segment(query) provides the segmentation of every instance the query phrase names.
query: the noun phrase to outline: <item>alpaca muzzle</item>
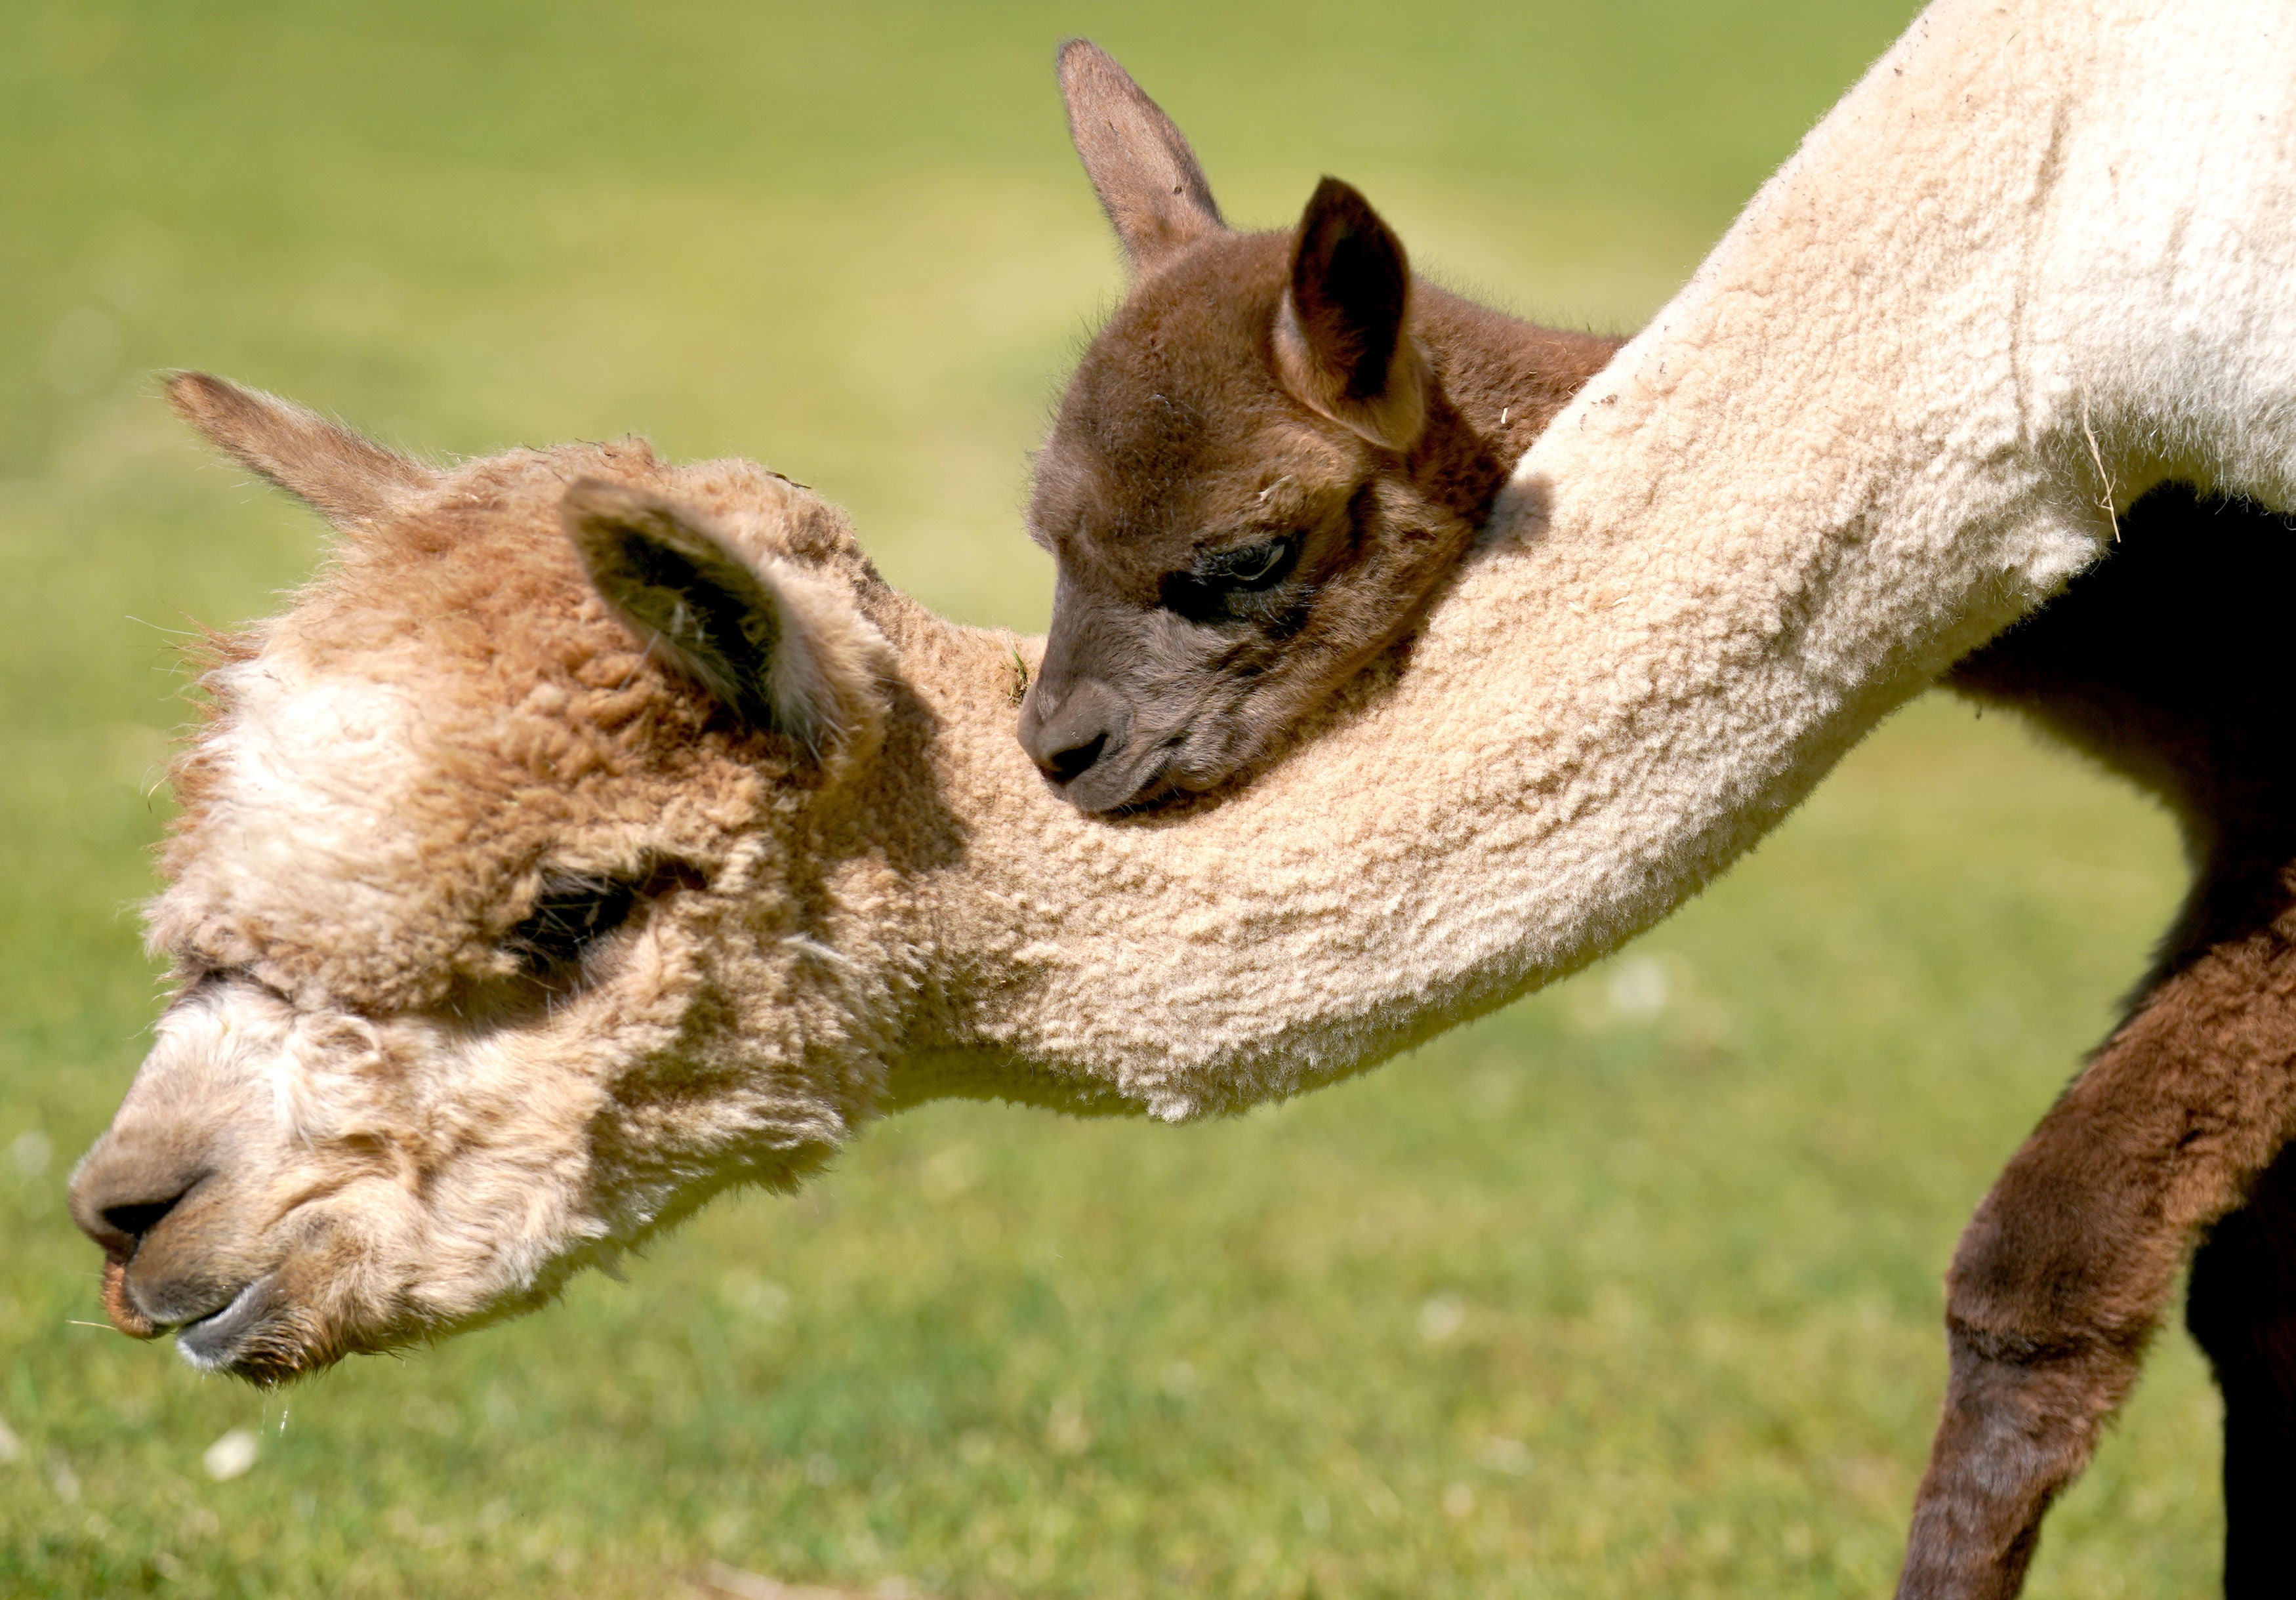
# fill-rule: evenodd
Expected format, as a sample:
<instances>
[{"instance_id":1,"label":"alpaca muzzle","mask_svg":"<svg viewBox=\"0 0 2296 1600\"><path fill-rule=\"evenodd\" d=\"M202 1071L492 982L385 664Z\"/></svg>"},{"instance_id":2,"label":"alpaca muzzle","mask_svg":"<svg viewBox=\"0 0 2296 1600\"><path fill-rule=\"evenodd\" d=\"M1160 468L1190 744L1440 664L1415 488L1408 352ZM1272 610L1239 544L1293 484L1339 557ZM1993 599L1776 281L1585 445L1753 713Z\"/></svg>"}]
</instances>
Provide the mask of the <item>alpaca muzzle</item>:
<instances>
[{"instance_id":1,"label":"alpaca muzzle","mask_svg":"<svg viewBox=\"0 0 2296 1600\"><path fill-rule=\"evenodd\" d=\"M81 1162L70 1188L74 1221L104 1252L102 1296L105 1314L115 1329L139 1339L153 1339L168 1328L205 1315L218 1291L205 1259L211 1254L206 1236L213 1231L212 1207L195 1205L186 1216L184 1203L211 1176L201 1165L185 1163L173 1150L109 1133Z\"/></svg>"},{"instance_id":2,"label":"alpaca muzzle","mask_svg":"<svg viewBox=\"0 0 2296 1600\"><path fill-rule=\"evenodd\" d=\"M150 1340L158 1337L162 1328L138 1308L127 1291L127 1259L114 1255L107 1255L102 1276L103 1309L113 1328L136 1339Z\"/></svg>"}]
</instances>

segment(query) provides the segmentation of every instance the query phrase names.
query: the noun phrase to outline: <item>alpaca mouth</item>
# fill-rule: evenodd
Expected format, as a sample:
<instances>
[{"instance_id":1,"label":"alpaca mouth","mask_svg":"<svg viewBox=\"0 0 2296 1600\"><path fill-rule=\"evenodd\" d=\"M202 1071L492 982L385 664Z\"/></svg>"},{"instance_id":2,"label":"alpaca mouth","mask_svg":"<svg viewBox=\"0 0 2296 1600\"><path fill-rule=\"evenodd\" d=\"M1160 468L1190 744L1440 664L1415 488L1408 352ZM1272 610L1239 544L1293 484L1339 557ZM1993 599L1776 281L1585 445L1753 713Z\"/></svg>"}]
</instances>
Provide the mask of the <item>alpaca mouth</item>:
<instances>
[{"instance_id":1,"label":"alpaca mouth","mask_svg":"<svg viewBox=\"0 0 2296 1600\"><path fill-rule=\"evenodd\" d=\"M1173 772L1177 746L1169 742L1154 752L1152 759L1135 775L1133 785L1123 798L1103 807L1103 815L1124 816L1149 812L1185 792Z\"/></svg>"},{"instance_id":2,"label":"alpaca mouth","mask_svg":"<svg viewBox=\"0 0 2296 1600\"><path fill-rule=\"evenodd\" d=\"M250 1342L250 1337L265 1321L270 1309L272 1278L268 1274L242 1286L226 1303L214 1310L176 1326L177 1350L194 1366L205 1371L227 1370Z\"/></svg>"},{"instance_id":3,"label":"alpaca mouth","mask_svg":"<svg viewBox=\"0 0 2296 1600\"><path fill-rule=\"evenodd\" d=\"M1120 800L1085 807L1111 818L1160 817L1184 813L1190 803L1226 788L1249 769L1250 761L1236 757L1232 750L1206 752L1185 727L1161 740L1138 770L1129 791Z\"/></svg>"},{"instance_id":4,"label":"alpaca mouth","mask_svg":"<svg viewBox=\"0 0 2296 1600\"><path fill-rule=\"evenodd\" d=\"M1142 751L1129 748L1103 759L1063 787L1063 797L1079 808L1096 815L1115 816L1155 806L1160 793L1169 787L1168 776L1177 742L1168 740Z\"/></svg>"}]
</instances>

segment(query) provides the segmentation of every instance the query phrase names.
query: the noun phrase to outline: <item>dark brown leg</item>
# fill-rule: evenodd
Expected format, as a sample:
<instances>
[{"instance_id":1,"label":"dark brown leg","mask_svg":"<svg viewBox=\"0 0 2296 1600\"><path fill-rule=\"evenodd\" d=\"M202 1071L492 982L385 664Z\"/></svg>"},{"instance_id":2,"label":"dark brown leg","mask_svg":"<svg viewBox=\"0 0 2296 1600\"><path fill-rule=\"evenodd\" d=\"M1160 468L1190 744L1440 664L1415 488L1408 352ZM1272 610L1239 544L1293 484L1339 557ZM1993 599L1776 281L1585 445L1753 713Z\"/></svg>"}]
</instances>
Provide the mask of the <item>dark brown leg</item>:
<instances>
[{"instance_id":1,"label":"dark brown leg","mask_svg":"<svg viewBox=\"0 0 2296 1600\"><path fill-rule=\"evenodd\" d=\"M2296 1146L2290 1147L2259 1180L2246 1204L2218 1223L2195 1257L2187 1307L2187 1325L2210 1359L2226 1407L2223 1477L2226 1517L2225 1591L2229 1600L2255 1600L2296 1593Z\"/></svg>"},{"instance_id":2,"label":"dark brown leg","mask_svg":"<svg viewBox=\"0 0 2296 1600\"><path fill-rule=\"evenodd\" d=\"M2238 1204L2296 1126L2296 955L2276 931L2210 947L2161 981L2073 1083L2012 1161L1965 1231L1948 1276L1949 1384L1941 1422L1916 1500L1899 1600L2006 1600L2020 1589L2047 1506L2087 1464L2103 1424L2126 1397L2194 1237Z\"/></svg>"}]
</instances>

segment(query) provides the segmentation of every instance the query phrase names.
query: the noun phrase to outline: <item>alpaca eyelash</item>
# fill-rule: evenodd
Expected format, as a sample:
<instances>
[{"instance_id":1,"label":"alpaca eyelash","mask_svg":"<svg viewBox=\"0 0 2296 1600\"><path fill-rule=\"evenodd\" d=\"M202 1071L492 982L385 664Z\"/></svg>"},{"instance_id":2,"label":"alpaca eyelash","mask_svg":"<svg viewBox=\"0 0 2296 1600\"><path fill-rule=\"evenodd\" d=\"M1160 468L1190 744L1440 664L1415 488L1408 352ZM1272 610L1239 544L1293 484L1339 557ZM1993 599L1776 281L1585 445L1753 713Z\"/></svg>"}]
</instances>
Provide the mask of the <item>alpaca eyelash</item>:
<instances>
[{"instance_id":1,"label":"alpaca eyelash","mask_svg":"<svg viewBox=\"0 0 2296 1600\"><path fill-rule=\"evenodd\" d=\"M1201 581L1215 585L1250 587L1271 582L1281 576L1299 542L1296 536L1286 536L1246 547L1218 553L1200 559L1194 576Z\"/></svg>"},{"instance_id":2,"label":"alpaca eyelash","mask_svg":"<svg viewBox=\"0 0 2296 1600\"><path fill-rule=\"evenodd\" d=\"M1193 621L1208 624L1248 620L1266 608L1265 596L1291 574L1303 536L1292 534L1236 549L1202 554L1190 568L1168 574L1161 581L1160 601L1165 608Z\"/></svg>"},{"instance_id":3,"label":"alpaca eyelash","mask_svg":"<svg viewBox=\"0 0 2296 1600\"><path fill-rule=\"evenodd\" d=\"M510 930L503 944L532 974L542 975L576 964L595 943L626 923L637 904L638 884L626 880L578 874L546 874L532 911Z\"/></svg>"}]
</instances>

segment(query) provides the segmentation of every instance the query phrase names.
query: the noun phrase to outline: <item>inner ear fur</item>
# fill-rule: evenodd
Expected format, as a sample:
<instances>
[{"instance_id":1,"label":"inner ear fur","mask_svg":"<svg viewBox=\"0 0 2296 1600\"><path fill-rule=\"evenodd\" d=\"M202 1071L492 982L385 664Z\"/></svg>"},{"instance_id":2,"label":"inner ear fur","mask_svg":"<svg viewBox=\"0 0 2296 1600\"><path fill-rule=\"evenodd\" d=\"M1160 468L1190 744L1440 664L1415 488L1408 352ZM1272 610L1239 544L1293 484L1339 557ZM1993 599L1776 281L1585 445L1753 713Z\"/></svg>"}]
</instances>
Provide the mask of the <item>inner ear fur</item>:
<instances>
[{"instance_id":1,"label":"inner ear fur","mask_svg":"<svg viewBox=\"0 0 2296 1600\"><path fill-rule=\"evenodd\" d=\"M438 477L429 469L290 401L205 373L187 371L170 377L166 395L176 413L241 464L306 502L337 528L380 521L414 498L435 488Z\"/></svg>"},{"instance_id":2,"label":"inner ear fur","mask_svg":"<svg viewBox=\"0 0 2296 1600\"><path fill-rule=\"evenodd\" d=\"M1425 425L1427 364L1409 334L1411 275L1402 243L1357 191L1336 178L1324 177L1302 213L1290 275L1273 332L1277 373L1289 390L1305 405L1385 448L1403 453L1416 442Z\"/></svg>"},{"instance_id":3,"label":"inner ear fur","mask_svg":"<svg viewBox=\"0 0 2296 1600\"><path fill-rule=\"evenodd\" d=\"M1071 138L1089 180L1136 272L1146 269L1173 251L1226 227L1194 153L1180 131L1115 61L1087 40L1077 37L1060 45L1056 64Z\"/></svg>"},{"instance_id":4,"label":"inner ear fur","mask_svg":"<svg viewBox=\"0 0 2296 1600\"><path fill-rule=\"evenodd\" d=\"M581 480L568 488L561 502L561 519L593 585L613 614L677 670L753 726L783 733L818 756L873 744L883 705L879 684L889 653L882 636L834 584L780 561L749 562L698 517L650 492L599 480Z\"/></svg>"}]
</instances>

